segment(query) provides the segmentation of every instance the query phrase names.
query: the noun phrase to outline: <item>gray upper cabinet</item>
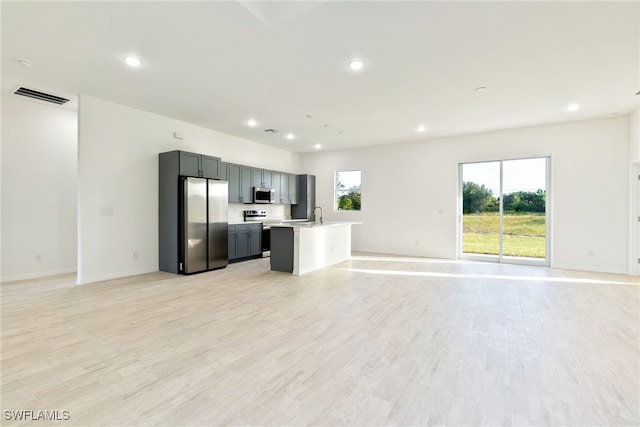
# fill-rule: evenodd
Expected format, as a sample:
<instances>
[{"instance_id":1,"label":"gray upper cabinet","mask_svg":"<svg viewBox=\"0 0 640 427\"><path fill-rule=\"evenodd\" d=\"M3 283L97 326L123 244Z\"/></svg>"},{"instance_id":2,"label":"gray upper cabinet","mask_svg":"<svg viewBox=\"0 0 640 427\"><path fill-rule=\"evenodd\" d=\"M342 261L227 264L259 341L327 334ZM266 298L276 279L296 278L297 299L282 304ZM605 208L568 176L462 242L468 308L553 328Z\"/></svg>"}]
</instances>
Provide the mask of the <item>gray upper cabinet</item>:
<instances>
[{"instance_id":1,"label":"gray upper cabinet","mask_svg":"<svg viewBox=\"0 0 640 427\"><path fill-rule=\"evenodd\" d=\"M220 179L220 175L219 171L220 167L220 159L214 157L202 155L201 158L201 165L202 177L206 178L215 179Z\"/></svg>"},{"instance_id":2,"label":"gray upper cabinet","mask_svg":"<svg viewBox=\"0 0 640 427\"><path fill-rule=\"evenodd\" d=\"M179 152L180 164L179 173L183 176L187 176L200 177L214 179L220 179L219 168L220 170L220 158L181 151Z\"/></svg>"},{"instance_id":3,"label":"gray upper cabinet","mask_svg":"<svg viewBox=\"0 0 640 427\"><path fill-rule=\"evenodd\" d=\"M253 186L251 181L252 173L252 168L242 165L241 168L241 186L240 203L253 203L253 193L252 188Z\"/></svg>"},{"instance_id":4,"label":"gray upper cabinet","mask_svg":"<svg viewBox=\"0 0 640 427\"><path fill-rule=\"evenodd\" d=\"M255 168L251 168L251 176L252 186L255 187L263 187L263 169Z\"/></svg>"},{"instance_id":5,"label":"gray upper cabinet","mask_svg":"<svg viewBox=\"0 0 640 427\"><path fill-rule=\"evenodd\" d=\"M200 155L198 154L180 151L179 154L179 174L185 176L189 176L200 177Z\"/></svg>"},{"instance_id":6,"label":"gray upper cabinet","mask_svg":"<svg viewBox=\"0 0 640 427\"><path fill-rule=\"evenodd\" d=\"M256 168L251 168L251 176L252 186L255 187L269 188L273 188L273 171L269 170L262 169Z\"/></svg>"},{"instance_id":7,"label":"gray upper cabinet","mask_svg":"<svg viewBox=\"0 0 640 427\"><path fill-rule=\"evenodd\" d=\"M290 202L289 185L289 175L291 174L286 173L282 173L281 175L280 186L280 203L287 204L291 203Z\"/></svg>"},{"instance_id":8,"label":"gray upper cabinet","mask_svg":"<svg viewBox=\"0 0 640 427\"><path fill-rule=\"evenodd\" d=\"M246 166L229 163L227 165L227 171L229 186L229 203L253 203L252 192L252 168Z\"/></svg>"},{"instance_id":9,"label":"gray upper cabinet","mask_svg":"<svg viewBox=\"0 0 640 427\"><path fill-rule=\"evenodd\" d=\"M297 203L298 197L297 198L298 187L297 183L298 179L297 175L283 172L263 170L263 185L274 189L274 199L276 204L293 204Z\"/></svg>"},{"instance_id":10,"label":"gray upper cabinet","mask_svg":"<svg viewBox=\"0 0 640 427\"><path fill-rule=\"evenodd\" d=\"M315 175L298 175L298 187L299 197L297 203L291 205L291 213L292 219L306 219L310 221L315 221Z\"/></svg>"},{"instance_id":11,"label":"gray upper cabinet","mask_svg":"<svg viewBox=\"0 0 640 427\"><path fill-rule=\"evenodd\" d=\"M262 172L262 187L271 188L273 188L274 184L273 183L273 171L264 169Z\"/></svg>"},{"instance_id":12,"label":"gray upper cabinet","mask_svg":"<svg viewBox=\"0 0 640 427\"><path fill-rule=\"evenodd\" d=\"M279 172L274 171L272 174L273 182L272 188L274 189L274 197L275 203L284 203L281 190L281 178L283 174Z\"/></svg>"},{"instance_id":13,"label":"gray upper cabinet","mask_svg":"<svg viewBox=\"0 0 640 427\"><path fill-rule=\"evenodd\" d=\"M227 179L229 184L228 201L230 203L241 203L240 199L241 195L241 165L229 163L227 165Z\"/></svg>"},{"instance_id":14,"label":"gray upper cabinet","mask_svg":"<svg viewBox=\"0 0 640 427\"><path fill-rule=\"evenodd\" d=\"M223 162L221 161L219 165L219 179L224 181L228 181L228 163Z\"/></svg>"},{"instance_id":15,"label":"gray upper cabinet","mask_svg":"<svg viewBox=\"0 0 640 427\"><path fill-rule=\"evenodd\" d=\"M240 203L249 204L253 203L253 187L260 187L273 188L275 192L274 197L275 203L284 204L298 204L298 177L294 174L263 169L238 164L222 162L220 158L177 150L173 152L178 160L179 175L224 180L229 182L229 203Z\"/></svg>"},{"instance_id":16,"label":"gray upper cabinet","mask_svg":"<svg viewBox=\"0 0 640 427\"><path fill-rule=\"evenodd\" d=\"M297 204L299 201L298 195L299 191L298 186L298 176L294 174L289 174L289 189L288 187L289 195L289 203L292 204Z\"/></svg>"}]
</instances>

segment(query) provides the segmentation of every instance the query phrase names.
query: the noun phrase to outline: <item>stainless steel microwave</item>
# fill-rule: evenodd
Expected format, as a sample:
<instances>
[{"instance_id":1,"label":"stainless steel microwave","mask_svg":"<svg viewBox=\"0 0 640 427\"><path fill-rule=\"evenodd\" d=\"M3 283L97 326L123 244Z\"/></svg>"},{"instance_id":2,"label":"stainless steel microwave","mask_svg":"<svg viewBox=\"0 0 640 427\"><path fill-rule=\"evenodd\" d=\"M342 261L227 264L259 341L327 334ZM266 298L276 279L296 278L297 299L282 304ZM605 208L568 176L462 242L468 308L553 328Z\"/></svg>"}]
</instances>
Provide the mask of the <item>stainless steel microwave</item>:
<instances>
[{"instance_id":1,"label":"stainless steel microwave","mask_svg":"<svg viewBox=\"0 0 640 427\"><path fill-rule=\"evenodd\" d=\"M253 202L257 204L275 203L275 190L271 188L254 187Z\"/></svg>"}]
</instances>

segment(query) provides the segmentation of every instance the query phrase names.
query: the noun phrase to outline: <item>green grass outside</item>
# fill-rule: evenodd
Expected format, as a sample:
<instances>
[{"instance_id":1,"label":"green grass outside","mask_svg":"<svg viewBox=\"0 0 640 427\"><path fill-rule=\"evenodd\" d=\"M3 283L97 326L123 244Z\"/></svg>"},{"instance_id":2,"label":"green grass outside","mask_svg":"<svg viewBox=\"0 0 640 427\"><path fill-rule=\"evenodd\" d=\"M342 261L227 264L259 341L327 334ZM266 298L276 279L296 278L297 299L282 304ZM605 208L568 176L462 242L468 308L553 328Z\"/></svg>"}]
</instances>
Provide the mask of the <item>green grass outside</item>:
<instances>
[{"instance_id":1,"label":"green grass outside","mask_svg":"<svg viewBox=\"0 0 640 427\"><path fill-rule=\"evenodd\" d=\"M505 213L503 219L504 230L503 245L503 255L510 256L541 258L545 258L545 215L532 213ZM499 242L498 238L499 228L499 213L484 213L480 214L463 214L463 252L468 253L498 255L499 251Z\"/></svg>"}]
</instances>

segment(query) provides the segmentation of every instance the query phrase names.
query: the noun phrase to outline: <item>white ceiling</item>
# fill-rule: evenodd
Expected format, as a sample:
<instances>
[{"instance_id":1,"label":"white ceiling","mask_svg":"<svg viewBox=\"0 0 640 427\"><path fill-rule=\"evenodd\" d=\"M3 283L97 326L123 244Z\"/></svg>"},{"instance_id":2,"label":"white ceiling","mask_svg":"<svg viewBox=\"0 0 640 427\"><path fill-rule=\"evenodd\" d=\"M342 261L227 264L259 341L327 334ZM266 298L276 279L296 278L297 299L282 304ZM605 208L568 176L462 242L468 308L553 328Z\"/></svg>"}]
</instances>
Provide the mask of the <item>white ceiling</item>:
<instances>
[{"instance_id":1,"label":"white ceiling","mask_svg":"<svg viewBox=\"0 0 640 427\"><path fill-rule=\"evenodd\" d=\"M295 152L312 151L315 142L331 149L399 142L588 118L627 113L639 106L640 74L640 2L364 2L360 1L268 2L251 1L181 2L2 2L2 91L9 94L18 84L63 95L87 94ZM128 54L138 55L144 62L138 70L127 67L121 59ZM357 74L348 69L348 61L355 57L365 60L365 68ZM565 110L569 103L578 102L582 108L572 114ZM34 63L27 69L16 62L21 57ZM259 123L254 129L245 125L250 117ZM420 123L430 128L422 134L415 132ZM265 134L267 128L279 129L279 134ZM290 131L297 137L291 142L284 137ZM489 87L486 92L475 92L477 86Z\"/></svg>"}]
</instances>

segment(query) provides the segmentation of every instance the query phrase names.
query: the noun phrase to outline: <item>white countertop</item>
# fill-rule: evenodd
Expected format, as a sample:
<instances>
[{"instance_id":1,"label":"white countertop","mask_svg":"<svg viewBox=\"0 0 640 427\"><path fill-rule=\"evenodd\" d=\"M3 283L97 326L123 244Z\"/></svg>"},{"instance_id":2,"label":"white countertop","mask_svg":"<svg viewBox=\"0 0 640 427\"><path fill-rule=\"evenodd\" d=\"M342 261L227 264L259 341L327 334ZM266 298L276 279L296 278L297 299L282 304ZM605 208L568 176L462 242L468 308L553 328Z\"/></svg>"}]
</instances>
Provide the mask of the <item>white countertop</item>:
<instances>
[{"instance_id":1,"label":"white countertop","mask_svg":"<svg viewBox=\"0 0 640 427\"><path fill-rule=\"evenodd\" d=\"M241 218L239 219L232 219L228 221L229 226L230 225L253 224L263 224L267 225L280 224L284 222L286 223L291 222L305 222L308 220L304 219L266 219L249 221L245 221Z\"/></svg>"},{"instance_id":2,"label":"white countertop","mask_svg":"<svg viewBox=\"0 0 640 427\"><path fill-rule=\"evenodd\" d=\"M294 221L278 222L264 222L272 227L306 228L313 227L313 228L330 227L352 225L358 224L362 224L362 222L338 221L323 221L321 224L319 221L313 222L309 222L305 220L292 220Z\"/></svg>"},{"instance_id":3,"label":"white countertop","mask_svg":"<svg viewBox=\"0 0 640 427\"><path fill-rule=\"evenodd\" d=\"M245 221L241 219L237 220L232 220L228 221L228 224L231 225L235 225L254 224L262 224L263 221Z\"/></svg>"}]
</instances>

